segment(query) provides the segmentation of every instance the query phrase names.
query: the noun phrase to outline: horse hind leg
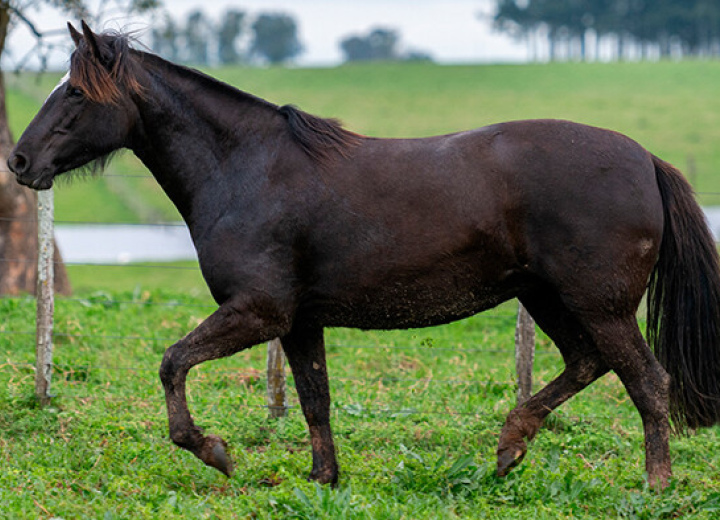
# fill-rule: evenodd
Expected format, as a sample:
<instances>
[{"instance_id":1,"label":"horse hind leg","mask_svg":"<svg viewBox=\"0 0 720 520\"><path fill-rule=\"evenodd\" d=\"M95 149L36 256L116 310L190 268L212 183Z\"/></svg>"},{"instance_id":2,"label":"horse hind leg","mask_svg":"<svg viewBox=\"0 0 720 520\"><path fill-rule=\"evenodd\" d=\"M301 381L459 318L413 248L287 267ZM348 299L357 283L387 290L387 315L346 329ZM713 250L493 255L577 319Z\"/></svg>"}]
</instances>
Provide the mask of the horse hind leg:
<instances>
[{"instance_id":1,"label":"horse hind leg","mask_svg":"<svg viewBox=\"0 0 720 520\"><path fill-rule=\"evenodd\" d=\"M287 336L280 338L293 374L300 402L310 432L313 460L312 469L308 479L324 484L337 484L339 472L330 422L330 396L324 346L323 329L319 327L305 326L296 326Z\"/></svg>"},{"instance_id":2,"label":"horse hind leg","mask_svg":"<svg viewBox=\"0 0 720 520\"><path fill-rule=\"evenodd\" d=\"M232 474L233 464L227 453L227 443L218 435L204 435L201 429L196 426L188 408L186 396L186 377L191 368L205 361L229 356L254 345L281 335L285 330L277 316L262 315L254 311L252 305L238 305L238 302L230 302L222 305L193 331L184 338L166 350L161 364L159 373L165 392L170 434L171 440L177 445L193 453L207 465L215 468L228 476ZM266 310L268 306L256 306Z\"/></svg>"},{"instance_id":3,"label":"horse hind leg","mask_svg":"<svg viewBox=\"0 0 720 520\"><path fill-rule=\"evenodd\" d=\"M527 450L526 440L532 440L537 433L546 417L556 408L607 372L608 368L586 331L551 289L547 288L521 298L522 302L538 324L554 342L561 352L566 366L563 372L543 389L509 413L500 435L497 452L497 470L499 476L504 476L523 460Z\"/></svg>"},{"instance_id":4,"label":"horse hind leg","mask_svg":"<svg viewBox=\"0 0 720 520\"><path fill-rule=\"evenodd\" d=\"M669 422L669 393L670 377L655 357L641 334L634 316L629 316L624 318L610 317L603 320L596 318L587 323L587 328L593 336L595 343L612 370L617 373L642 418L645 440L646 470L650 485L665 488L672 473L669 446L670 427Z\"/></svg>"}]
</instances>

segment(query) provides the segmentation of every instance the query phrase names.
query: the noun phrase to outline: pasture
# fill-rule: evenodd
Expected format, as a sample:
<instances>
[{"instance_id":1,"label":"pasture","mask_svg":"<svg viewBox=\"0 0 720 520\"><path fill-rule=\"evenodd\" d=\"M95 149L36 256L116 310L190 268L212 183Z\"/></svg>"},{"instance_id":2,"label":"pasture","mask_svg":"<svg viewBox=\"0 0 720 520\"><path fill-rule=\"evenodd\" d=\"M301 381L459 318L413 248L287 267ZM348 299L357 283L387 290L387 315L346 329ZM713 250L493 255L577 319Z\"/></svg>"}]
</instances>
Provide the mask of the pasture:
<instances>
[{"instance_id":1,"label":"pasture","mask_svg":"<svg viewBox=\"0 0 720 520\"><path fill-rule=\"evenodd\" d=\"M228 439L238 468L230 481L169 442L163 398L156 371L164 349L214 310L195 269L176 264L173 269L70 266L77 294L57 303L54 405L45 411L36 408L32 399L34 302L31 298L3 298L0 343L0 389L0 431L0 518L627 518L715 518L720 508L720 431L716 428L671 440L675 479L660 496L643 483L642 429L637 413L614 375L608 375L554 413L531 446L523 464L503 480L494 476L496 444L500 426L515 400L513 340L515 304L443 328L381 333L334 330L327 335L334 427L342 472L338 489L321 488L304 481L310 458L307 430L292 389L287 419L267 420L263 374L265 350L261 347L192 370L188 383L190 405L200 424ZM720 191L720 103L714 90L720 75L720 63L690 62L650 64L440 67L426 64L361 66L319 70L235 69L212 71L218 77L278 104L293 103L315 114L339 117L354 131L380 136L419 136L448 132L510 119L537 117L565 118L619 130L683 169L690 155L695 166L693 180L705 203L713 204L713 191ZM152 180L138 178L139 166L131 156L123 156L105 178L56 188L58 221L150 221L176 218ZM17 136L58 78L9 78L8 104ZM561 359L547 339L540 335L534 375L537 388L560 371Z\"/></svg>"}]
</instances>

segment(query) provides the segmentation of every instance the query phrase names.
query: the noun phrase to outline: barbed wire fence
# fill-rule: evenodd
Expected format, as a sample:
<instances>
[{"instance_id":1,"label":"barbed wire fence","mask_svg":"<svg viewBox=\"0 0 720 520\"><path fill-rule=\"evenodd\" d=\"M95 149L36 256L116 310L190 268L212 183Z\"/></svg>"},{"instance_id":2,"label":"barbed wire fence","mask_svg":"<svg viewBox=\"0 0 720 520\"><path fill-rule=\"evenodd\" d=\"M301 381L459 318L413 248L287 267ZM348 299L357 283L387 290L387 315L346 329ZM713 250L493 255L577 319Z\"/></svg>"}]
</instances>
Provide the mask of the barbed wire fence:
<instances>
[{"instance_id":1,"label":"barbed wire fence","mask_svg":"<svg viewBox=\"0 0 720 520\"><path fill-rule=\"evenodd\" d=\"M63 371L84 370L88 367L65 366L53 363L53 337L90 337L110 341L123 340L175 342L176 338L146 338L139 336L76 334L70 334L54 331L53 318L55 298L52 289L52 249L53 226L52 203L52 191L40 193L38 213L40 240L38 269L37 314L35 331L10 330L0 331L0 334L36 335L36 361L34 366L28 367L26 363L5 363L9 366L32 368L35 373L35 394L40 404L47 405L52 400L51 381L53 369ZM516 319L515 354L516 381L505 381L504 384L515 384L517 388L517 400L520 404L532 394L532 372L535 350L534 323L528 313L519 305ZM284 417L292 407L288 403L286 388L286 363L280 340L274 340L267 344L267 360L265 377L267 382L267 407L270 417ZM156 269L198 269L190 266L164 265L92 263L97 266L131 268L150 267ZM469 381L401 378L388 378L384 376L386 380L433 384L468 384ZM340 348L359 348L417 349L423 346L399 346L335 345ZM447 347L453 351L495 352L508 353L497 349L479 348L475 349ZM97 366L93 369L138 371L143 367ZM153 302L152 305L185 306L189 304ZM62 301L81 302L85 299L64 297ZM179 223L162 223L157 226L185 226ZM719 193L698 193L706 197L720 196ZM190 306L214 309L212 305L194 305ZM377 413L400 413L389 409ZM148 175L116 175L121 176L140 177ZM93 224L93 222L73 222L77 224ZM83 263L66 263L70 265L88 265ZM432 346L436 351L444 347ZM50 195L49 202L43 193ZM350 380L354 378L334 378ZM446 409L442 413L452 413ZM435 413L431 409L426 413Z\"/></svg>"}]
</instances>

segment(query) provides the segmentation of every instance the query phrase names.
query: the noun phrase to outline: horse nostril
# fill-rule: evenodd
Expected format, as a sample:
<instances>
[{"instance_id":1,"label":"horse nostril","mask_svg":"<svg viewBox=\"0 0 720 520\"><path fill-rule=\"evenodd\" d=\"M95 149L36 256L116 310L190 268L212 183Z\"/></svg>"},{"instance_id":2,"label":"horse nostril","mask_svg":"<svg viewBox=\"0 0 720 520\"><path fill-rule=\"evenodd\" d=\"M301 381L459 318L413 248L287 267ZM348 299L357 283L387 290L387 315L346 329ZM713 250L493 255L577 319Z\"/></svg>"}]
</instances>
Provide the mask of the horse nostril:
<instances>
[{"instance_id":1,"label":"horse nostril","mask_svg":"<svg viewBox=\"0 0 720 520\"><path fill-rule=\"evenodd\" d=\"M29 167L29 162L28 158L24 155L16 152L11 155L7 162L8 166L11 171L17 175L24 173Z\"/></svg>"}]
</instances>

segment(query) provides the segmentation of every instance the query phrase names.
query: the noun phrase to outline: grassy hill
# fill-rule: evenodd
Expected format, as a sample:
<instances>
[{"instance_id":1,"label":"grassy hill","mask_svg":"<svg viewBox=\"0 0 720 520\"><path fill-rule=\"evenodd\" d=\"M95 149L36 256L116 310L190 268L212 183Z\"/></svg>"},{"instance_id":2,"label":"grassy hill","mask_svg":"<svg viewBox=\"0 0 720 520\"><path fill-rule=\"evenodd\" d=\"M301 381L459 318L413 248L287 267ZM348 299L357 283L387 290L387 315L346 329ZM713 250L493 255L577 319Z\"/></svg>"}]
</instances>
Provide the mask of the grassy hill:
<instances>
[{"instance_id":1,"label":"grassy hill","mask_svg":"<svg viewBox=\"0 0 720 520\"><path fill-rule=\"evenodd\" d=\"M315 114L340 118L351 129L368 135L386 137L416 137L457 131L513 119L540 118L562 118L613 129L629 135L655 153L686 171L705 204L720 204L720 98L716 93L720 78L720 63L705 61L647 63L445 66L424 63L356 65L324 69L254 69L234 67L208 71L213 75L251 93L279 104L291 103ZM57 220L144 221L173 220L179 217L152 179L114 175L143 175L144 169L130 153L117 159L103 180L73 182L56 189ZM14 133L18 137L59 78L59 74L33 75L9 76L8 108Z\"/></svg>"}]
</instances>

